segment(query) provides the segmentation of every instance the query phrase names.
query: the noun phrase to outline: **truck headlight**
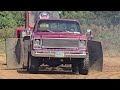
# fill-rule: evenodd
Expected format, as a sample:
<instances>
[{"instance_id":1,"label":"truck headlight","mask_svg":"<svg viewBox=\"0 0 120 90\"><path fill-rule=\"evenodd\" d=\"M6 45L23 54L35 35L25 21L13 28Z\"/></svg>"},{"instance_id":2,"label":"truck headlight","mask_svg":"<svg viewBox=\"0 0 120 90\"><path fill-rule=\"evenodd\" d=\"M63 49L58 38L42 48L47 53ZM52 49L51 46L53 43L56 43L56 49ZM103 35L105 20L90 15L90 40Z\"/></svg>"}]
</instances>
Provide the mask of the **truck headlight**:
<instances>
[{"instance_id":1,"label":"truck headlight","mask_svg":"<svg viewBox=\"0 0 120 90\"><path fill-rule=\"evenodd\" d=\"M39 39L35 39L34 41L33 39L33 47L36 48L40 48L41 47L40 42L40 40Z\"/></svg>"},{"instance_id":2,"label":"truck headlight","mask_svg":"<svg viewBox=\"0 0 120 90\"><path fill-rule=\"evenodd\" d=\"M35 40L34 43L36 45L40 45L40 40Z\"/></svg>"},{"instance_id":3,"label":"truck headlight","mask_svg":"<svg viewBox=\"0 0 120 90\"><path fill-rule=\"evenodd\" d=\"M86 41L84 40L80 40L79 48L82 49L86 49Z\"/></svg>"}]
</instances>

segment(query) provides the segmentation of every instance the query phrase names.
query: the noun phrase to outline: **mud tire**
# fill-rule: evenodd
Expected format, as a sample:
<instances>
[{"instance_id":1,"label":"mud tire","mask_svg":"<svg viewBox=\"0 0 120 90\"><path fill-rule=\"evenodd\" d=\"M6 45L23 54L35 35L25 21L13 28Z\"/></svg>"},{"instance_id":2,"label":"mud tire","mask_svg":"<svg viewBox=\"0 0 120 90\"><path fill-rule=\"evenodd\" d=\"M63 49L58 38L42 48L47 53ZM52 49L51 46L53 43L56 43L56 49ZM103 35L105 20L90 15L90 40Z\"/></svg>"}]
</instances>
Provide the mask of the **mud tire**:
<instances>
[{"instance_id":1,"label":"mud tire","mask_svg":"<svg viewBox=\"0 0 120 90\"><path fill-rule=\"evenodd\" d=\"M39 71L39 62L38 58L34 57L30 54L29 55L28 66L27 71L32 74L37 74Z\"/></svg>"},{"instance_id":2,"label":"mud tire","mask_svg":"<svg viewBox=\"0 0 120 90\"><path fill-rule=\"evenodd\" d=\"M86 75L88 74L89 70L89 58L85 58L84 61L83 59L79 65L79 74Z\"/></svg>"}]
</instances>

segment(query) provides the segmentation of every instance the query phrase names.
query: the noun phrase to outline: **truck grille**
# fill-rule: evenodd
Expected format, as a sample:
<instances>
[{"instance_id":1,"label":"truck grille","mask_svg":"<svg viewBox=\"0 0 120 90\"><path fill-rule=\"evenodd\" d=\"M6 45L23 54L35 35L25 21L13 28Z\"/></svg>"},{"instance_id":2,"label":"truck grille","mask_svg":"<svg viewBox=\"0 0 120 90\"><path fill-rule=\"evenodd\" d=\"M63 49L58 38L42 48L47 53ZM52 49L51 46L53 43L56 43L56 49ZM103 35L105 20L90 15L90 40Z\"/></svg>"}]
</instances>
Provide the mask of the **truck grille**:
<instances>
[{"instance_id":1,"label":"truck grille","mask_svg":"<svg viewBox=\"0 0 120 90\"><path fill-rule=\"evenodd\" d=\"M56 49L61 48L78 48L79 46L79 39L42 39L42 48L58 48Z\"/></svg>"}]
</instances>

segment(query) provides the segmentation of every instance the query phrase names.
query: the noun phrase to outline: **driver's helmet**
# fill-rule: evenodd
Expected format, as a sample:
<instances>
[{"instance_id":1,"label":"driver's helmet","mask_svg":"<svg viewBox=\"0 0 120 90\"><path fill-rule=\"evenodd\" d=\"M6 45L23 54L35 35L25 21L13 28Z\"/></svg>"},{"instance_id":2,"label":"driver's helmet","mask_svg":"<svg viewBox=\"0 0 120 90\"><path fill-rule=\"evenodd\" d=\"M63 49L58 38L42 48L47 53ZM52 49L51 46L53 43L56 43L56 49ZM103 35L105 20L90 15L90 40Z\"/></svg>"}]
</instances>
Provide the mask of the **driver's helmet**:
<instances>
[{"instance_id":1,"label":"driver's helmet","mask_svg":"<svg viewBox=\"0 0 120 90\"><path fill-rule=\"evenodd\" d=\"M41 12L39 14L39 18L42 19L49 19L50 17L50 13L46 11Z\"/></svg>"}]
</instances>

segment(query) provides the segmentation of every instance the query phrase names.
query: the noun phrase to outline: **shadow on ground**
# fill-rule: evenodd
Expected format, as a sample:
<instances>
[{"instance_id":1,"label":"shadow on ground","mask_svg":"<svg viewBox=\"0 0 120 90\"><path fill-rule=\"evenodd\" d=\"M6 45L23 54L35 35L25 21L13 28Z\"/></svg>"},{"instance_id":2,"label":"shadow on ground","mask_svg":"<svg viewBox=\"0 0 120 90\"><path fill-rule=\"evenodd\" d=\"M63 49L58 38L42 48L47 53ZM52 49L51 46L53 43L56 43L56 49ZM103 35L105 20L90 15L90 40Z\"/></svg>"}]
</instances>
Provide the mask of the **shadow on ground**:
<instances>
[{"instance_id":1,"label":"shadow on ground","mask_svg":"<svg viewBox=\"0 0 120 90\"><path fill-rule=\"evenodd\" d=\"M40 71L36 74L71 74L69 75L73 74L73 73L69 71L70 72L66 71ZM31 74L26 71L22 71L24 70L20 71L22 70L17 70L18 73L27 74Z\"/></svg>"},{"instance_id":2,"label":"shadow on ground","mask_svg":"<svg viewBox=\"0 0 120 90\"><path fill-rule=\"evenodd\" d=\"M71 70L71 67L61 67L53 69L54 68L48 68L46 69L45 67L41 67L41 68L37 74L71 74L69 75L73 74ZM20 73L27 74L31 74L29 73L28 73L26 69L18 69L17 72Z\"/></svg>"}]
</instances>

